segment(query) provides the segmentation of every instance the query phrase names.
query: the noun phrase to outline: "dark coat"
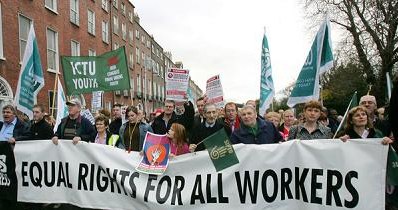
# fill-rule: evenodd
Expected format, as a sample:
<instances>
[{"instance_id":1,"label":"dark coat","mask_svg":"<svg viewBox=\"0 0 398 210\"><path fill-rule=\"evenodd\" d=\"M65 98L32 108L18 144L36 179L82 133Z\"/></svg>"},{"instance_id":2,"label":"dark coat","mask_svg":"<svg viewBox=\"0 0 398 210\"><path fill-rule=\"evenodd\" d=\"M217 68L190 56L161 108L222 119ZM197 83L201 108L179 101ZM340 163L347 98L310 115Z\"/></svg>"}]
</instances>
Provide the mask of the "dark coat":
<instances>
[{"instance_id":1,"label":"dark coat","mask_svg":"<svg viewBox=\"0 0 398 210\"><path fill-rule=\"evenodd\" d=\"M164 113L160 114L159 116L155 118L153 123L151 124L154 133L162 135L167 133L173 123L178 123L182 125L186 128L187 132L188 133L189 133L192 127L194 119L194 111L193 104L189 101L189 102L184 104L185 112L181 115L176 115L174 111L166 126L164 119L163 121Z\"/></svg>"},{"instance_id":2,"label":"dark coat","mask_svg":"<svg viewBox=\"0 0 398 210\"><path fill-rule=\"evenodd\" d=\"M254 134L249 131L249 128L242 123L242 124L239 129L235 130L234 131L231 136L231 143L234 144L242 143L245 144L266 144L277 143L283 140L282 136L272 123L261 119L257 118L258 130L257 134L255 137Z\"/></svg>"},{"instance_id":3,"label":"dark coat","mask_svg":"<svg viewBox=\"0 0 398 210\"><path fill-rule=\"evenodd\" d=\"M394 84L393 85L393 89L391 95L390 103L389 108L389 121L393 135L394 135L395 140L393 144L394 147L397 151L398 149L398 109L397 111L398 103L398 80L395 80Z\"/></svg>"},{"instance_id":4,"label":"dark coat","mask_svg":"<svg viewBox=\"0 0 398 210\"><path fill-rule=\"evenodd\" d=\"M214 126L210 128L206 127L205 122L204 122L201 124L196 126L192 131L192 139L190 139L190 143L193 144L197 144L203 140L221 129L225 128L224 127L224 125L217 120ZM195 151L200 151L205 150L205 147L203 143L202 143L198 145Z\"/></svg>"},{"instance_id":5,"label":"dark coat","mask_svg":"<svg viewBox=\"0 0 398 210\"><path fill-rule=\"evenodd\" d=\"M47 122L43 119L36 123L35 124L32 120L30 131L32 135L32 139L37 140L46 140L50 139L54 136L53 127Z\"/></svg>"},{"instance_id":6,"label":"dark coat","mask_svg":"<svg viewBox=\"0 0 398 210\"><path fill-rule=\"evenodd\" d=\"M81 138L81 140L87 142L93 142L93 133L95 133L96 132L94 127L89 120L79 115L79 116L76 121L76 136L82 137ZM61 120L61 122L58 126L57 130L55 134L58 138L63 139L64 137L64 132L67 121L68 119L69 121L69 115Z\"/></svg>"},{"instance_id":7,"label":"dark coat","mask_svg":"<svg viewBox=\"0 0 398 210\"><path fill-rule=\"evenodd\" d=\"M120 118L118 118L114 120L109 124L109 131L113 134L119 134L120 127L122 126L122 119Z\"/></svg>"},{"instance_id":8,"label":"dark coat","mask_svg":"<svg viewBox=\"0 0 398 210\"><path fill-rule=\"evenodd\" d=\"M339 134L339 136L347 135L351 138L349 139L361 139L362 137L356 133L354 129L353 130L352 128L348 130L343 132L344 133ZM384 136L381 131L380 131L376 129L371 128L369 129L369 133L367 137L368 138L380 138L384 137Z\"/></svg>"},{"instance_id":9,"label":"dark coat","mask_svg":"<svg viewBox=\"0 0 398 210\"><path fill-rule=\"evenodd\" d=\"M13 132L13 138L17 141L25 140L29 140L31 137L30 129L28 124L22 121L18 118L17 119ZM0 130L2 129L3 123L4 122L0 122Z\"/></svg>"}]
</instances>

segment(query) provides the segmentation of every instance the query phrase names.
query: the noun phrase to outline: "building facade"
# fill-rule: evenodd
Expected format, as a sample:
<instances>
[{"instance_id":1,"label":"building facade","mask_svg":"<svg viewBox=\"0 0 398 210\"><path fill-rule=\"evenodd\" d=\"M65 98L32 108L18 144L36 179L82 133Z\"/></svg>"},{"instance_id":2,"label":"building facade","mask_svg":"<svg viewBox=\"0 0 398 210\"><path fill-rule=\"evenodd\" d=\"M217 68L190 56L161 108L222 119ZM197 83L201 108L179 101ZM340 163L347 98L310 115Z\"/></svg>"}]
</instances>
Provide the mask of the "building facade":
<instances>
[{"instance_id":1,"label":"building facade","mask_svg":"<svg viewBox=\"0 0 398 210\"><path fill-rule=\"evenodd\" d=\"M124 105L136 105L149 113L159 106L165 98L164 77L165 69L174 65L171 59L171 53L165 53L163 49L139 23L139 18L136 14L134 5L128 0L46 0L40 1L22 0L16 1L0 0L0 108L6 104L13 103L18 81L22 58L24 53L30 26L33 24L38 44L45 81L45 85L38 95L37 101L48 109L49 114L56 111L53 101L56 78L59 77L63 85L62 65L61 67L60 56L95 56L125 46L130 76L131 89L103 93L102 105L104 108L111 109L112 104L117 103ZM91 108L92 93L83 95L71 96L80 99L87 108Z\"/></svg>"}]
</instances>

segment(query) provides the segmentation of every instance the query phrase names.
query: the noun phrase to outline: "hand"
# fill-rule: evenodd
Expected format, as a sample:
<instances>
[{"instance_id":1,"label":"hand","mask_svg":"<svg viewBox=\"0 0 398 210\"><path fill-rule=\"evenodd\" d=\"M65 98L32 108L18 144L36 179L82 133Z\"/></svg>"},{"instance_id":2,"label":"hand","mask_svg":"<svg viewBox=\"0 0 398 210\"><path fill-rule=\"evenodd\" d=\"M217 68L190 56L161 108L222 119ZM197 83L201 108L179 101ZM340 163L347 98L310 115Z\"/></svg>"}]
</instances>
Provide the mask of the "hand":
<instances>
[{"instance_id":1,"label":"hand","mask_svg":"<svg viewBox=\"0 0 398 210\"><path fill-rule=\"evenodd\" d=\"M169 159L170 157L171 159L175 157L176 155L172 153L170 153L169 155Z\"/></svg>"},{"instance_id":2,"label":"hand","mask_svg":"<svg viewBox=\"0 0 398 210\"><path fill-rule=\"evenodd\" d=\"M197 147L197 145L195 144L190 144L189 146L189 150L191 153L194 152Z\"/></svg>"},{"instance_id":3,"label":"hand","mask_svg":"<svg viewBox=\"0 0 398 210\"><path fill-rule=\"evenodd\" d=\"M72 139L72 143L75 145L82 139L80 138L82 137L76 136Z\"/></svg>"},{"instance_id":4,"label":"hand","mask_svg":"<svg viewBox=\"0 0 398 210\"><path fill-rule=\"evenodd\" d=\"M53 144L58 145L58 137L56 136L55 135L52 139Z\"/></svg>"},{"instance_id":5,"label":"hand","mask_svg":"<svg viewBox=\"0 0 398 210\"><path fill-rule=\"evenodd\" d=\"M15 138L12 137L8 139L8 142L11 144L15 144L16 141Z\"/></svg>"},{"instance_id":6,"label":"hand","mask_svg":"<svg viewBox=\"0 0 398 210\"><path fill-rule=\"evenodd\" d=\"M383 138L381 143L384 145L387 145L393 143L393 140L388 137L385 137Z\"/></svg>"},{"instance_id":7,"label":"hand","mask_svg":"<svg viewBox=\"0 0 398 210\"><path fill-rule=\"evenodd\" d=\"M347 135L343 135L345 136L341 136L340 139L341 140L344 142L345 142L349 139L351 138Z\"/></svg>"}]
</instances>

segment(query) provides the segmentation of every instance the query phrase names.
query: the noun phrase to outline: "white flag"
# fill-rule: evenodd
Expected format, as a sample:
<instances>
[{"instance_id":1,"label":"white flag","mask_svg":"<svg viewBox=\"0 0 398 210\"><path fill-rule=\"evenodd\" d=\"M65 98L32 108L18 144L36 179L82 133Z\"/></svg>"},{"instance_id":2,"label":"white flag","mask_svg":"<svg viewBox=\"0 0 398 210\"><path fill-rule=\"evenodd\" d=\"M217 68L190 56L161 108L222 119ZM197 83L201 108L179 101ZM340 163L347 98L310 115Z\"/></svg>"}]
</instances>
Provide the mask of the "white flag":
<instances>
[{"instance_id":1,"label":"white flag","mask_svg":"<svg viewBox=\"0 0 398 210\"><path fill-rule=\"evenodd\" d=\"M57 109L56 122L54 126L54 133L55 133L57 129L59 124L61 123L61 119L67 116L68 115L68 111L66 107L66 98L63 90L62 85L58 77L57 86Z\"/></svg>"}]
</instances>

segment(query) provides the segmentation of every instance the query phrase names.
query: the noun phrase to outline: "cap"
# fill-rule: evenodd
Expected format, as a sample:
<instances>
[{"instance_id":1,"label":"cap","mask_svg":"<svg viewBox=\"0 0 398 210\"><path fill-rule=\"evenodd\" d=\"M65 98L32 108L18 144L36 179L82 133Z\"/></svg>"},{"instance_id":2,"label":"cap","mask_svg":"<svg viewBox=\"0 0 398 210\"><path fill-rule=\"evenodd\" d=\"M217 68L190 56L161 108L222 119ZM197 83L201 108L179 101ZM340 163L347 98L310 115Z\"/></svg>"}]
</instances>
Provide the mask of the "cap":
<instances>
[{"instance_id":1,"label":"cap","mask_svg":"<svg viewBox=\"0 0 398 210\"><path fill-rule=\"evenodd\" d=\"M80 107L81 107L81 103L78 99L74 98L72 99L67 102L66 101L66 105L69 105L67 106L72 105L76 105Z\"/></svg>"},{"instance_id":2,"label":"cap","mask_svg":"<svg viewBox=\"0 0 398 210\"><path fill-rule=\"evenodd\" d=\"M359 104L360 104L365 101L371 101L375 104L377 104L376 102L376 98L374 96L370 95L365 95L361 97L360 100Z\"/></svg>"}]
</instances>

